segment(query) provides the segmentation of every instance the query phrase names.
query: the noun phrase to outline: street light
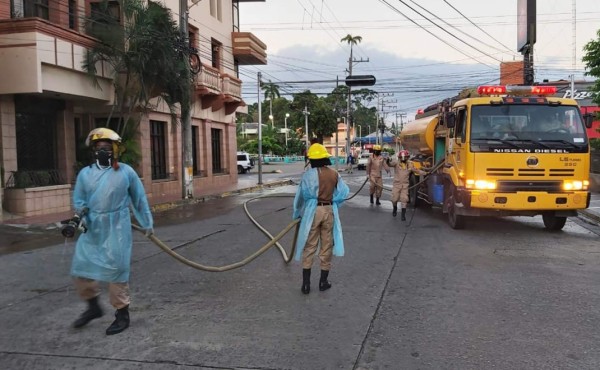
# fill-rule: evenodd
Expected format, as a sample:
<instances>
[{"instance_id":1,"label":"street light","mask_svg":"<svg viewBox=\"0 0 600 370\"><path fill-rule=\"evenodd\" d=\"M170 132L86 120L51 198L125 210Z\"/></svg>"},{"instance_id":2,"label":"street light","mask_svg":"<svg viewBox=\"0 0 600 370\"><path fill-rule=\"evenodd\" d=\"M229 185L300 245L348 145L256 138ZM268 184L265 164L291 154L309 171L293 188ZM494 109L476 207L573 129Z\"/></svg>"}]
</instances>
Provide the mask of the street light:
<instances>
[{"instance_id":1,"label":"street light","mask_svg":"<svg viewBox=\"0 0 600 370\"><path fill-rule=\"evenodd\" d=\"M274 127L274 122L273 118L274 118L272 114L269 115L269 121L270 119L272 126L272 130Z\"/></svg>"},{"instance_id":2,"label":"street light","mask_svg":"<svg viewBox=\"0 0 600 370\"><path fill-rule=\"evenodd\" d=\"M285 127L285 140L286 152L287 154L288 140L288 135L287 124L287 120L291 114L287 113L286 112L284 121Z\"/></svg>"}]
</instances>

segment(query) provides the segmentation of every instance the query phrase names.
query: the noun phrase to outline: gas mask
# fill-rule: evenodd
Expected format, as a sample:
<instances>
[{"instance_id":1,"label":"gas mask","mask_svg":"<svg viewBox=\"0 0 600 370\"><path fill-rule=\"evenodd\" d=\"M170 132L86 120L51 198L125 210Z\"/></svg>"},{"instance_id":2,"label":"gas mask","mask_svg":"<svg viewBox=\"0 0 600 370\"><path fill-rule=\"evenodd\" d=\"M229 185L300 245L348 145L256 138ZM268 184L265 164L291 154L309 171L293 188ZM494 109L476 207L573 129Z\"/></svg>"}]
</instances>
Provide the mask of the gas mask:
<instances>
[{"instance_id":1,"label":"gas mask","mask_svg":"<svg viewBox=\"0 0 600 370\"><path fill-rule=\"evenodd\" d=\"M98 148L100 149L94 151L94 157L98 166L102 168L107 168L111 166L112 166L113 158L113 152L112 150L108 150L104 148Z\"/></svg>"}]
</instances>

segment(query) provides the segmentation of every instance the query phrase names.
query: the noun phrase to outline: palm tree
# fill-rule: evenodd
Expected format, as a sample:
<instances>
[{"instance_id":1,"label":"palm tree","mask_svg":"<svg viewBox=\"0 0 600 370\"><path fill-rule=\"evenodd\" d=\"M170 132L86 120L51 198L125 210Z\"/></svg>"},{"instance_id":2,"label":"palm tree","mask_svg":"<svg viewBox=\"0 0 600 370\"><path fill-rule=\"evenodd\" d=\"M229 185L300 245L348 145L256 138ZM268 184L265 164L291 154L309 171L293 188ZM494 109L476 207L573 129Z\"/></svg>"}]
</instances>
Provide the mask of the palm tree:
<instances>
[{"instance_id":1,"label":"palm tree","mask_svg":"<svg viewBox=\"0 0 600 370\"><path fill-rule=\"evenodd\" d=\"M272 101L276 98L280 97L279 86L273 83L269 79L269 83L263 84L262 88L264 92L265 99L269 99L270 103L270 117L273 117L272 106ZM272 120L272 125L274 124Z\"/></svg>"},{"instance_id":2,"label":"palm tree","mask_svg":"<svg viewBox=\"0 0 600 370\"><path fill-rule=\"evenodd\" d=\"M101 62L107 63L113 72L112 77L115 90L115 101L107 122L121 135L133 132L127 127L131 122L135 125L139 121L132 118L139 112L145 112L153 108L151 100L157 97L164 99L174 119L176 104L189 105L191 96L191 80L182 57L175 46L180 42L180 32L170 10L155 2L147 2L140 0L123 0L122 5L125 22L121 25L118 19L111 15L107 7L108 2L100 3L103 11L95 12L86 23L86 32L100 41L87 51L83 67L98 87L96 66ZM111 117L116 109L118 117L117 124L111 124Z\"/></svg>"},{"instance_id":3,"label":"palm tree","mask_svg":"<svg viewBox=\"0 0 600 370\"><path fill-rule=\"evenodd\" d=\"M339 41L343 42L347 42L350 46L349 70L348 71L350 77L352 74L353 52L353 46L356 45L362 41L362 36L352 36L351 34L347 34L347 35ZM351 139L350 134L351 120L350 122L351 112L351 88L352 87L348 86L348 96L347 113L346 111L347 117L348 133L346 150L349 152Z\"/></svg>"},{"instance_id":4,"label":"palm tree","mask_svg":"<svg viewBox=\"0 0 600 370\"><path fill-rule=\"evenodd\" d=\"M353 55L353 45L356 45L362 41L362 37L360 36L352 36L351 34L347 34L347 35L339 41L343 42L347 42L350 46L351 47L350 54L350 59L348 60L352 61Z\"/></svg>"}]
</instances>

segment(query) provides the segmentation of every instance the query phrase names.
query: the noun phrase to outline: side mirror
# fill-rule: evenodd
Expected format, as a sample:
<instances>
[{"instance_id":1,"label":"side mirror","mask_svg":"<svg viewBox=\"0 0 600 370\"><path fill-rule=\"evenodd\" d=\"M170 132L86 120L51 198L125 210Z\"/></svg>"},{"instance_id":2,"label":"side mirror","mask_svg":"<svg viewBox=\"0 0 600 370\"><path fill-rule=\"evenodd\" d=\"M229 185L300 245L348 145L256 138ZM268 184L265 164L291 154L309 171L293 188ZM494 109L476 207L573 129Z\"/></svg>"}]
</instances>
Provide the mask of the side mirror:
<instances>
[{"instance_id":1,"label":"side mirror","mask_svg":"<svg viewBox=\"0 0 600 370\"><path fill-rule=\"evenodd\" d=\"M595 117L595 114L593 113L587 113L583 115L584 123L586 127L587 128L591 128Z\"/></svg>"},{"instance_id":2,"label":"side mirror","mask_svg":"<svg viewBox=\"0 0 600 370\"><path fill-rule=\"evenodd\" d=\"M444 116L444 123L446 124L447 128L454 128L455 126L455 113L453 112L446 112Z\"/></svg>"}]
</instances>

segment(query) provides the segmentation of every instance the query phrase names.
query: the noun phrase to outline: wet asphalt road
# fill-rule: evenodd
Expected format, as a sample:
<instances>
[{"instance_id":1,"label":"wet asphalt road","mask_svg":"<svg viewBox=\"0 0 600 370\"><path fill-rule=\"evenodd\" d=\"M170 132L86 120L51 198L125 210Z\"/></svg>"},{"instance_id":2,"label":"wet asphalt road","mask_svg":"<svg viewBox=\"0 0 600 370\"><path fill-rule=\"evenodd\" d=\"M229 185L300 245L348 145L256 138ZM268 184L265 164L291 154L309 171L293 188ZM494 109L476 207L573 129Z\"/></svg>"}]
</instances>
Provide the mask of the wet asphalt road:
<instances>
[{"instance_id":1,"label":"wet asphalt road","mask_svg":"<svg viewBox=\"0 0 600 370\"><path fill-rule=\"evenodd\" d=\"M466 230L451 230L438 209L409 210L407 223L392 217L389 200L378 207L369 205L366 188L340 209L347 255L334 259L331 275L332 289L323 293L315 289L319 269L313 268L313 291L308 295L300 294L301 268L297 261L286 266L274 248L245 267L225 273L200 272L180 264L136 233L132 269L132 327L116 337L105 337L104 331L111 321L111 312L80 331L67 327L84 308L72 290L68 271L73 245L62 243L35 250L0 256L0 269L3 273L0 301L0 364L3 368L188 369L530 369L596 369L600 363L598 323L600 319L600 295L597 282L600 271L600 244L593 226L570 220L562 233L547 233L540 218L481 218L469 223ZM156 236L172 247L196 240L176 250L191 260L218 266L241 260L268 241L248 220L240 204L258 194L245 194L198 204L198 209L177 209L157 215ZM291 222L291 198L263 198L248 205L253 216L274 234ZM344 177L355 192L365 179L364 171ZM263 194L294 194L294 186L265 190ZM292 236L288 235L282 244L289 250ZM108 307L106 294L101 301Z\"/></svg>"}]
</instances>

